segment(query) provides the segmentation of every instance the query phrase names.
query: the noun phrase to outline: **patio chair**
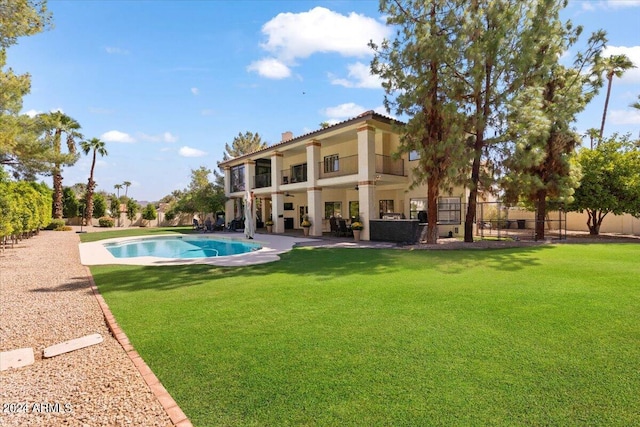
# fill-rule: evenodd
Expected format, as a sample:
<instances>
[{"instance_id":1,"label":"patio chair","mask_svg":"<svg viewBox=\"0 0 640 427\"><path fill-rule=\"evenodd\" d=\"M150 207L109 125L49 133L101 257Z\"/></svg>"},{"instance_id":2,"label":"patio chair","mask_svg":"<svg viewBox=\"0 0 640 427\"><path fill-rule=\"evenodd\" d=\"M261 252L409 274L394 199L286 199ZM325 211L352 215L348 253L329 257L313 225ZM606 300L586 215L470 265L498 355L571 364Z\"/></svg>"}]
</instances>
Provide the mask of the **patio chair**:
<instances>
[{"instance_id":1,"label":"patio chair","mask_svg":"<svg viewBox=\"0 0 640 427\"><path fill-rule=\"evenodd\" d=\"M202 227L199 223L198 219L193 218L193 228L194 230L198 230L202 228Z\"/></svg>"},{"instance_id":2,"label":"patio chair","mask_svg":"<svg viewBox=\"0 0 640 427\"><path fill-rule=\"evenodd\" d=\"M213 225L212 227L212 231L223 231L224 229L224 218L222 217L218 217L216 221Z\"/></svg>"},{"instance_id":3,"label":"patio chair","mask_svg":"<svg viewBox=\"0 0 640 427\"><path fill-rule=\"evenodd\" d=\"M347 227L346 220L342 219L341 219L338 221L339 225L339 232L345 236L352 236L353 234L353 232L350 227Z\"/></svg>"},{"instance_id":4,"label":"patio chair","mask_svg":"<svg viewBox=\"0 0 640 427\"><path fill-rule=\"evenodd\" d=\"M337 221L335 217L331 217L330 220L330 228L331 234L337 237L339 236L340 232L340 230Z\"/></svg>"}]
</instances>

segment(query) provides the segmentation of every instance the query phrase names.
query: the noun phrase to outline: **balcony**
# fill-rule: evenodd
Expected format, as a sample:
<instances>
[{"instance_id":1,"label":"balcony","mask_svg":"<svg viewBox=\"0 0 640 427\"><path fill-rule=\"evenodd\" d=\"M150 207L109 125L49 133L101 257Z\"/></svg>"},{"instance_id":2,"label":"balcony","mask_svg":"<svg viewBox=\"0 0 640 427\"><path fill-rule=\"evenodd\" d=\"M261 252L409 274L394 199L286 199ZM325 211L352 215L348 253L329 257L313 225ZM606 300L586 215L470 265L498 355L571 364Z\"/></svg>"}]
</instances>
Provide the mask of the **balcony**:
<instances>
[{"instance_id":1,"label":"balcony","mask_svg":"<svg viewBox=\"0 0 640 427\"><path fill-rule=\"evenodd\" d=\"M268 173L264 173L255 175L254 180L254 188L261 188L270 187L272 182L271 178L271 174L270 172Z\"/></svg>"},{"instance_id":2,"label":"balcony","mask_svg":"<svg viewBox=\"0 0 640 427\"><path fill-rule=\"evenodd\" d=\"M381 174L393 175L400 176L405 176L404 165L404 159L395 159L390 156L376 155L376 173Z\"/></svg>"},{"instance_id":3,"label":"balcony","mask_svg":"<svg viewBox=\"0 0 640 427\"><path fill-rule=\"evenodd\" d=\"M306 163L292 166L288 169L282 170L282 184L289 184L305 182L307 181L307 164Z\"/></svg>"},{"instance_id":4,"label":"balcony","mask_svg":"<svg viewBox=\"0 0 640 427\"><path fill-rule=\"evenodd\" d=\"M326 159L318 164L319 175L319 179L336 177L357 174L358 172L358 155L350 156L338 158L333 158L329 160Z\"/></svg>"}]
</instances>

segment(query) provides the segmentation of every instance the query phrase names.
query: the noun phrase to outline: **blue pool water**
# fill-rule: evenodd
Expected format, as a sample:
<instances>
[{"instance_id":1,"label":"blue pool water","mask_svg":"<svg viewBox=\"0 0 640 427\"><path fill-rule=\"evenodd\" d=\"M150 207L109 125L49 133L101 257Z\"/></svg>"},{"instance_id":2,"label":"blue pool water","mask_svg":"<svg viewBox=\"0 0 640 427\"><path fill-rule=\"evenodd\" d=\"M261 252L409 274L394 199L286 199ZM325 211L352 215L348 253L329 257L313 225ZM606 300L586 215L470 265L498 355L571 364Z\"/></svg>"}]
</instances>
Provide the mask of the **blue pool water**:
<instances>
[{"instance_id":1,"label":"blue pool water","mask_svg":"<svg viewBox=\"0 0 640 427\"><path fill-rule=\"evenodd\" d=\"M193 236L166 236L131 240L121 242L104 244L105 248L116 258L127 258L149 256L164 258L175 258L186 259L225 256L247 253L261 248L260 244Z\"/></svg>"}]
</instances>

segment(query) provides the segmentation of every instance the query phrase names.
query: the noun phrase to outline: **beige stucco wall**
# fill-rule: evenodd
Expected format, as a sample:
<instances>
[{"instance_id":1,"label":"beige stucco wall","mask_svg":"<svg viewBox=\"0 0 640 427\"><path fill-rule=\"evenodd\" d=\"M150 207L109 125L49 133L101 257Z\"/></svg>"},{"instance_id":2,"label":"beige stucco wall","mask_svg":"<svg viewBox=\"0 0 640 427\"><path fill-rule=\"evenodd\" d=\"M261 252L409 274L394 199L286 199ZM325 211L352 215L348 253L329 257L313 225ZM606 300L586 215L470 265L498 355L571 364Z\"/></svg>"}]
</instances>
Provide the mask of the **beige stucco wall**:
<instances>
[{"instance_id":1,"label":"beige stucco wall","mask_svg":"<svg viewBox=\"0 0 640 427\"><path fill-rule=\"evenodd\" d=\"M619 215L608 214L604 219L600 229L601 234L602 233L626 234L631 235L640 235L640 219L636 218L629 214ZM581 213L577 212L571 212L567 214L567 226L568 230L577 231L588 231L587 223L588 217L586 212Z\"/></svg>"}]
</instances>

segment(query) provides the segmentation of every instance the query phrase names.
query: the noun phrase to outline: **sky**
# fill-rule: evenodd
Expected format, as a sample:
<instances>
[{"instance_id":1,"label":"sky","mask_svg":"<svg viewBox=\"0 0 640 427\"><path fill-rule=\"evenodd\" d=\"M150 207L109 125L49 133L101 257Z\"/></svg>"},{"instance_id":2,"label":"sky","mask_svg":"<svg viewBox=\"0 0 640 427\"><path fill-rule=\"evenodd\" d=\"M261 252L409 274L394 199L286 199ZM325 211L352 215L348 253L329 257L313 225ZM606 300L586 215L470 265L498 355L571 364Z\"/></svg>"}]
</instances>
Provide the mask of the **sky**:
<instances>
[{"instance_id":1,"label":"sky","mask_svg":"<svg viewBox=\"0 0 640 427\"><path fill-rule=\"evenodd\" d=\"M139 201L156 201L173 191L188 187L192 170L203 166L215 170L226 146L240 133L257 132L268 145L280 142L282 133L290 130L295 137L319 129L322 122L337 123L371 109L386 115L380 81L368 71L373 52L366 46L370 39L377 43L393 35L378 9L378 0L331 1L211 0L49 0L48 6L53 15L54 28L34 36L22 38L8 52L7 63L15 72L32 74L31 93L24 98L24 115L59 110L79 121L85 140L97 137L106 142L108 156L99 158L94 175L99 191L115 192L114 185L127 181L132 183L127 194ZM571 0L562 17L585 27L584 41L593 30L604 29L609 36L605 55L624 53L639 67L614 80L604 136L617 132L640 136L640 112L629 107L640 96L640 0ZM600 125L605 93L603 89L574 124L578 133ZM82 156L77 163L63 171L64 186L87 182L91 163L90 156ZM51 176L43 179L52 186Z\"/></svg>"}]
</instances>

